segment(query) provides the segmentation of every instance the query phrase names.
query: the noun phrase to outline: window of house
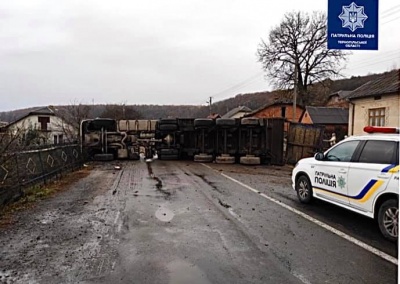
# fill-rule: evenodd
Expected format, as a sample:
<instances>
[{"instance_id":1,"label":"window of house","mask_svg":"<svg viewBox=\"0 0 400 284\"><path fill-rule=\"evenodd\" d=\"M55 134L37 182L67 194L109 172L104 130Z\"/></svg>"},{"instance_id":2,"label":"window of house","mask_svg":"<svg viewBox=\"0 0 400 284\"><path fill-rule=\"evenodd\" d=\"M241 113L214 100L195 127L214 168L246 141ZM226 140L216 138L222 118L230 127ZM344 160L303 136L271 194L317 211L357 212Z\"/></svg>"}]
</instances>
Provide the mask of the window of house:
<instances>
[{"instance_id":1,"label":"window of house","mask_svg":"<svg viewBox=\"0 0 400 284\"><path fill-rule=\"evenodd\" d=\"M41 127L40 130L44 131L48 130L47 124L50 123L50 117L38 117L38 122L39 122Z\"/></svg>"},{"instance_id":2,"label":"window of house","mask_svg":"<svg viewBox=\"0 0 400 284\"><path fill-rule=\"evenodd\" d=\"M284 117L285 119L286 115L286 107L281 107L281 117Z\"/></svg>"},{"instance_id":3,"label":"window of house","mask_svg":"<svg viewBox=\"0 0 400 284\"><path fill-rule=\"evenodd\" d=\"M57 145L58 143L58 136L56 135L54 135L54 145Z\"/></svg>"},{"instance_id":4,"label":"window of house","mask_svg":"<svg viewBox=\"0 0 400 284\"><path fill-rule=\"evenodd\" d=\"M373 109L369 109L369 120L368 124L371 126L384 126L385 124L385 108L377 108Z\"/></svg>"}]
</instances>

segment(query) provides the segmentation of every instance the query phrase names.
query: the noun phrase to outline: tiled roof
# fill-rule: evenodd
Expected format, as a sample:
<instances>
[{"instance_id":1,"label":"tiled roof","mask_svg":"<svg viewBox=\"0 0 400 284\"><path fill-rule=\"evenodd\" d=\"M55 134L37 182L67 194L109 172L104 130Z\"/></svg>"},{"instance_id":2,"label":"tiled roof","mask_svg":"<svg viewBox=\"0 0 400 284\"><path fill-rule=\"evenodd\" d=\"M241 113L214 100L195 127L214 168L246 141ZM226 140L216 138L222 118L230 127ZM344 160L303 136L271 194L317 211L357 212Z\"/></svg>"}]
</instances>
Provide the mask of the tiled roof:
<instances>
[{"instance_id":1,"label":"tiled roof","mask_svg":"<svg viewBox=\"0 0 400 284\"><path fill-rule=\"evenodd\" d=\"M308 106L307 105L306 110L310 116L314 124L347 124L348 122L348 113L349 113L348 109L332 107L314 107Z\"/></svg>"},{"instance_id":2,"label":"tiled roof","mask_svg":"<svg viewBox=\"0 0 400 284\"><path fill-rule=\"evenodd\" d=\"M43 108L39 108L34 110L30 112L29 111L29 115L53 115L55 114L52 108L53 107L41 107Z\"/></svg>"},{"instance_id":3,"label":"tiled roof","mask_svg":"<svg viewBox=\"0 0 400 284\"><path fill-rule=\"evenodd\" d=\"M377 79L369 81L352 92L348 97L350 100L353 99L382 95L400 93L400 69L389 72L385 73L378 77Z\"/></svg>"},{"instance_id":4,"label":"tiled roof","mask_svg":"<svg viewBox=\"0 0 400 284\"><path fill-rule=\"evenodd\" d=\"M237 107L231 110L222 116L222 118L230 118L236 114L240 112L244 112L247 113L251 112L251 109L245 106L240 106L238 107Z\"/></svg>"},{"instance_id":5,"label":"tiled roof","mask_svg":"<svg viewBox=\"0 0 400 284\"><path fill-rule=\"evenodd\" d=\"M274 106L291 106L294 104L290 101L276 101L272 103L269 103L257 109L246 114L246 117L250 117L259 112L269 107ZM302 105L298 104L297 103L297 107L304 109L304 107Z\"/></svg>"}]
</instances>

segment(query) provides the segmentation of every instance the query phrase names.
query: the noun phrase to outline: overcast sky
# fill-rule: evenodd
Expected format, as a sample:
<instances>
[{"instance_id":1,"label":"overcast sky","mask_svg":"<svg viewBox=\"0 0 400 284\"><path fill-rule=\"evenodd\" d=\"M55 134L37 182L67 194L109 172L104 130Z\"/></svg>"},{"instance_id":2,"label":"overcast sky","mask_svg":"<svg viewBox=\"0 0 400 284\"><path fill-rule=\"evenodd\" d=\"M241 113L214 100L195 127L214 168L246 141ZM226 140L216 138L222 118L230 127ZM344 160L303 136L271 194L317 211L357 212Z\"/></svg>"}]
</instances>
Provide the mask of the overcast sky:
<instances>
[{"instance_id":1,"label":"overcast sky","mask_svg":"<svg viewBox=\"0 0 400 284\"><path fill-rule=\"evenodd\" d=\"M36 106L70 104L74 102L89 104L121 103L132 104L205 104L209 97L213 97L213 101L219 101L242 93L272 90L264 76L256 56L257 47L262 38L267 39L270 29L279 24L286 12L299 11L327 11L327 1L305 0L298 1L236 0L150 0L146 1L94 0L12 0L0 2L0 88L1 98L0 111L4 111ZM388 71L394 67L400 68L400 40L398 28L400 24L400 3L396 0L380 0L379 51L353 51L343 73L348 76Z\"/></svg>"}]
</instances>

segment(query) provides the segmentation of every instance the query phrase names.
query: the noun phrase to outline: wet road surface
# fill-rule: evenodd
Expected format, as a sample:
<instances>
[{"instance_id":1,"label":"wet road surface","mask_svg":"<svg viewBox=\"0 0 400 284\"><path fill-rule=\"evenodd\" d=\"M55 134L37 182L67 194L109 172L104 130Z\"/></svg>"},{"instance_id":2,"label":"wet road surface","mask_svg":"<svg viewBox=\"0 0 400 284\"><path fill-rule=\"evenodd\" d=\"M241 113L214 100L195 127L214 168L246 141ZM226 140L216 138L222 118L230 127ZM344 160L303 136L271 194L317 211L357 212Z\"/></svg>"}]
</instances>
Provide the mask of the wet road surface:
<instances>
[{"instance_id":1,"label":"wet road surface","mask_svg":"<svg viewBox=\"0 0 400 284\"><path fill-rule=\"evenodd\" d=\"M308 206L299 204L290 185L290 169L282 167L198 164L192 162L155 160L151 163L136 161L94 164L91 174L57 196L39 203L36 208L19 213L15 224L1 230L0 283L237 283L397 283L397 265L352 243L280 205L280 202L303 212L367 244L392 257L397 259L397 246L381 238L374 221L321 202ZM122 170L115 170L114 164L120 165ZM272 198L277 202L264 198L262 194ZM258 193L248 189L257 189Z\"/></svg>"}]
</instances>

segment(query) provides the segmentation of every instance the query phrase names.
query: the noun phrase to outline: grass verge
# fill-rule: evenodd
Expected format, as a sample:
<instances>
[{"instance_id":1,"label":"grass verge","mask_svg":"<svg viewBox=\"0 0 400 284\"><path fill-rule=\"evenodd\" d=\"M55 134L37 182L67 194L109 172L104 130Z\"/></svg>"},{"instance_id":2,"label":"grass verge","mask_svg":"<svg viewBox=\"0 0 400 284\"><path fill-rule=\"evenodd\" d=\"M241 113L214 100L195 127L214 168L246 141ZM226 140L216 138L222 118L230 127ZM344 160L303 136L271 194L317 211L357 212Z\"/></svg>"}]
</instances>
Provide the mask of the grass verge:
<instances>
[{"instance_id":1,"label":"grass verge","mask_svg":"<svg viewBox=\"0 0 400 284\"><path fill-rule=\"evenodd\" d=\"M0 211L0 227L10 225L15 223L15 216L17 212L29 209L34 208L38 201L53 197L58 193L67 190L74 183L90 174L91 167L85 167L81 169L64 175L63 175L61 179L54 180L44 185L35 185L28 188L24 189L24 196L16 201L12 203L5 205Z\"/></svg>"}]
</instances>

